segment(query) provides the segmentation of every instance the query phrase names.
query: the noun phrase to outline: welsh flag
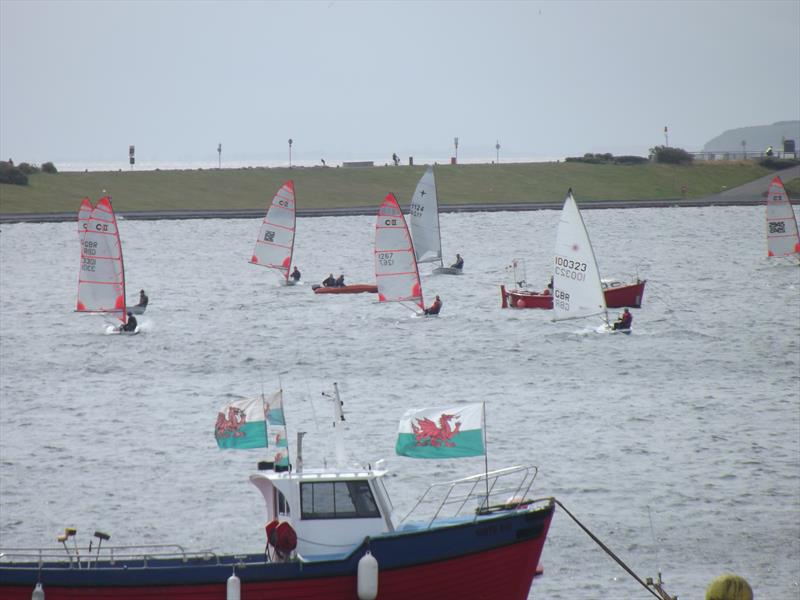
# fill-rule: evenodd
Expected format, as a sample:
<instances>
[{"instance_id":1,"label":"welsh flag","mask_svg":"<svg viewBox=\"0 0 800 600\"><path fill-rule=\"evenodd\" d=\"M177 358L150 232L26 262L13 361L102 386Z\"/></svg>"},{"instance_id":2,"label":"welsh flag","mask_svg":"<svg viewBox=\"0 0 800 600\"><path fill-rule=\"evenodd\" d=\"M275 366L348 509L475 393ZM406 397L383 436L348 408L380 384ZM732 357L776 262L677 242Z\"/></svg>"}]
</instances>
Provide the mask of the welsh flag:
<instances>
[{"instance_id":1,"label":"welsh flag","mask_svg":"<svg viewBox=\"0 0 800 600\"><path fill-rule=\"evenodd\" d=\"M273 452L273 461L276 466L288 466L289 462L287 434L282 399L282 390L280 390L265 400L265 411L267 422L267 429L269 433L269 445Z\"/></svg>"},{"instance_id":2,"label":"welsh flag","mask_svg":"<svg viewBox=\"0 0 800 600\"><path fill-rule=\"evenodd\" d=\"M267 447L267 436L264 401L261 397L234 401L221 408L217 416L215 428L215 437L219 448L224 449L229 448L242 449L263 448Z\"/></svg>"},{"instance_id":3,"label":"welsh flag","mask_svg":"<svg viewBox=\"0 0 800 600\"><path fill-rule=\"evenodd\" d=\"M482 402L455 406L443 409L413 409L406 411L399 423L396 451L398 455L416 458L453 458L485 455L484 434L484 412Z\"/></svg>"}]
</instances>

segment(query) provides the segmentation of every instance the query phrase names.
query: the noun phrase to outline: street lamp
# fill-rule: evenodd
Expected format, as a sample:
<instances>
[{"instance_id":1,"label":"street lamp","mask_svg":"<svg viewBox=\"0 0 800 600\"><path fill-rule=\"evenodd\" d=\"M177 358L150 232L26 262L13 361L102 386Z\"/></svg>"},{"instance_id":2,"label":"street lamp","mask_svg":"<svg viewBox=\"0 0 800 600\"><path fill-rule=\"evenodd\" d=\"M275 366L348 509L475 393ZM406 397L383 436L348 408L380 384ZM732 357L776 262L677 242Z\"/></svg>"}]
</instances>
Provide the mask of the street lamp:
<instances>
[{"instance_id":1,"label":"street lamp","mask_svg":"<svg viewBox=\"0 0 800 600\"><path fill-rule=\"evenodd\" d=\"M221 141L218 145L218 150L217 148L218 154L218 169L221 169L221 158L222 146Z\"/></svg>"},{"instance_id":2,"label":"street lamp","mask_svg":"<svg viewBox=\"0 0 800 600\"><path fill-rule=\"evenodd\" d=\"M743 150L743 160L746 159L746 140L742 140L741 143Z\"/></svg>"},{"instance_id":3,"label":"street lamp","mask_svg":"<svg viewBox=\"0 0 800 600\"><path fill-rule=\"evenodd\" d=\"M665 124L664 131L665 143L665 147L669 147L668 140L668 128Z\"/></svg>"},{"instance_id":4,"label":"street lamp","mask_svg":"<svg viewBox=\"0 0 800 600\"><path fill-rule=\"evenodd\" d=\"M456 137L454 138L455 156L455 163L457 164L458 149L459 139L460 138Z\"/></svg>"},{"instance_id":5,"label":"street lamp","mask_svg":"<svg viewBox=\"0 0 800 600\"><path fill-rule=\"evenodd\" d=\"M495 146L496 150L496 163L499 164L499 152L501 145L500 147L499 141L497 141Z\"/></svg>"},{"instance_id":6,"label":"street lamp","mask_svg":"<svg viewBox=\"0 0 800 600\"><path fill-rule=\"evenodd\" d=\"M290 170L292 168L291 155L291 150L293 142L294 141L290 138L288 141L289 151L289 166Z\"/></svg>"}]
</instances>

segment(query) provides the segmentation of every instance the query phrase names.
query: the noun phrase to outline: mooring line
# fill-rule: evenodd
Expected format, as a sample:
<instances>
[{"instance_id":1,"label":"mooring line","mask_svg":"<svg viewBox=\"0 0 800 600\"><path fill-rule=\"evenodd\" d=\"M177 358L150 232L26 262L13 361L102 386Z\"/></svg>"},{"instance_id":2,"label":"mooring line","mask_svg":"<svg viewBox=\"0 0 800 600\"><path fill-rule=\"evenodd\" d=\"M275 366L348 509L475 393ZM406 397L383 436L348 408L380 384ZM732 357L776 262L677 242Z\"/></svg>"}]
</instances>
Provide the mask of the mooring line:
<instances>
[{"instance_id":1,"label":"mooring line","mask_svg":"<svg viewBox=\"0 0 800 600\"><path fill-rule=\"evenodd\" d=\"M615 561L619 565L652 595L660 600L671 597L667 595L663 597L654 590L644 581L629 567L609 548L595 535L585 526L557 499L553 497L553 500L577 525Z\"/></svg>"}]
</instances>

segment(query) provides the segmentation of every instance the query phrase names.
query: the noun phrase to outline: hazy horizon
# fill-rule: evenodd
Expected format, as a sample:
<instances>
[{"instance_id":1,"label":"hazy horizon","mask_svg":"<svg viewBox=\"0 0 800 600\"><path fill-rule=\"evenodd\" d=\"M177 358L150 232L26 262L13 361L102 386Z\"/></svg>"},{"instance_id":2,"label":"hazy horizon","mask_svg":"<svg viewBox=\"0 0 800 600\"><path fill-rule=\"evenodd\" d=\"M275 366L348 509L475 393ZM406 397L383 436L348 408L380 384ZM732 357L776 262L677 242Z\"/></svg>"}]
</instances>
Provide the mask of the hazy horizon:
<instances>
[{"instance_id":1,"label":"hazy horizon","mask_svg":"<svg viewBox=\"0 0 800 600\"><path fill-rule=\"evenodd\" d=\"M4 160L84 164L127 163L129 145L135 145L137 165L173 163L218 163L217 144L222 143L222 164L287 162L290 137L294 164L364 160L388 162L396 151L405 165L409 156L443 163L455 154L454 137L458 137L460 162L494 159L498 142L500 160L537 160L596 152L645 155L651 147L665 143L664 126L668 127L669 144L693 151L729 129L800 119L800 1L659 2L169 2L0 0L0 157Z\"/></svg>"}]
</instances>

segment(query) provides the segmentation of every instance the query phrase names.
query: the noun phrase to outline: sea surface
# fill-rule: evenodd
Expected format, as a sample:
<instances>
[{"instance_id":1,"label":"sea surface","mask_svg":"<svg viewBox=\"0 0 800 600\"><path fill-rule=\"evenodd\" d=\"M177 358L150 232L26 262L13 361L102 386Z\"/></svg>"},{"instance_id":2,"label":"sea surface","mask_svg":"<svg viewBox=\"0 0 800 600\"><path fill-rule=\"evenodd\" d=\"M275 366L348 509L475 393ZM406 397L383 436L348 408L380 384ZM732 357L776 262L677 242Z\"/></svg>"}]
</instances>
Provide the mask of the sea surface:
<instances>
[{"instance_id":1,"label":"sea surface","mask_svg":"<svg viewBox=\"0 0 800 600\"><path fill-rule=\"evenodd\" d=\"M303 429L306 466L332 461L330 403L321 394L338 381L345 407L349 458L363 464L385 458L392 473L387 484L399 514L405 514L429 483L482 472L484 459L416 460L393 455L398 422L406 408L486 402L489 467L537 464L536 496L555 496L642 578L663 573L667 591L684 599L701 598L710 580L729 571L748 578L758 599L797 599L800 586L800 267L766 258L763 207L703 207L583 211L603 277L647 277L643 309L635 310L632 336L597 334L598 319L552 323L550 311L500 309L499 284L511 280L507 267L513 258L524 258L527 280L543 288L549 278L558 211L442 214L443 245L448 263L458 251L466 259L464 276L434 276L422 265L426 305L440 294L445 306L439 318L416 319L408 306L376 303L375 295L315 296L310 285L343 271L347 282L373 282L374 217L299 218L295 258L305 285L281 289L273 272L248 263L261 220L120 221L130 300L144 287L151 300L137 337L105 336L105 317L73 313L80 251L75 223L13 224L0 228L0 546L57 546L56 537L66 526L77 527L79 544L87 545L94 530L108 532L113 544L176 543L190 550L263 551L265 513L259 493L247 480L263 452L218 450L212 433L218 409L232 399L283 388L290 434ZM542 559L545 575L535 581L531 595L539 600L652 598L561 511L557 509Z\"/></svg>"}]
</instances>

